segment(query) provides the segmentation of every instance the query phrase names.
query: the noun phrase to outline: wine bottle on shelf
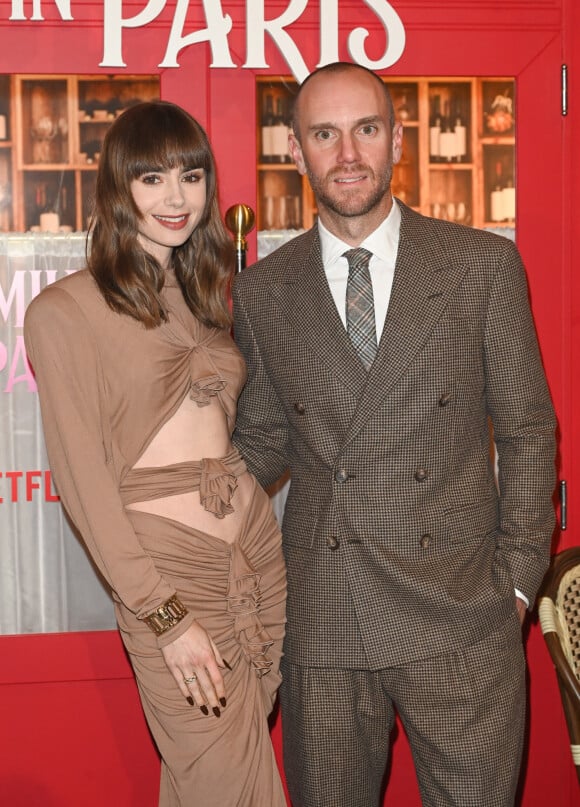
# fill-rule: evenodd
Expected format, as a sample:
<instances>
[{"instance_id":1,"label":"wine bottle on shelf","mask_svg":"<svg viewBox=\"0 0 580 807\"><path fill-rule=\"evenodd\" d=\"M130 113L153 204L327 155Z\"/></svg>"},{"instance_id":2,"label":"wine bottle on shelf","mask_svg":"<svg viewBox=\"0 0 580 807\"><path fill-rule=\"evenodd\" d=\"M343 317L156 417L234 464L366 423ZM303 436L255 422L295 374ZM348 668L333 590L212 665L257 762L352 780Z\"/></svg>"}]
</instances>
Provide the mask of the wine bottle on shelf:
<instances>
[{"instance_id":1,"label":"wine bottle on shelf","mask_svg":"<svg viewBox=\"0 0 580 807\"><path fill-rule=\"evenodd\" d=\"M490 195L490 217L492 222L500 222L504 220L504 202L503 189L504 187L502 173L502 163L497 160L496 167L496 172L494 188Z\"/></svg>"},{"instance_id":2,"label":"wine bottle on shelf","mask_svg":"<svg viewBox=\"0 0 580 807\"><path fill-rule=\"evenodd\" d=\"M289 157L288 148L288 128L284 114L284 102L282 97L278 97L276 104L276 114L272 128L272 158L274 162L280 163L287 162Z\"/></svg>"},{"instance_id":3,"label":"wine bottle on shelf","mask_svg":"<svg viewBox=\"0 0 580 807\"><path fill-rule=\"evenodd\" d=\"M516 193L512 177L507 178L505 185L502 189L502 209L503 219L511 222L515 222L516 208Z\"/></svg>"},{"instance_id":4,"label":"wine bottle on shelf","mask_svg":"<svg viewBox=\"0 0 580 807\"><path fill-rule=\"evenodd\" d=\"M445 100L444 113L441 126L440 145L440 156L442 161L447 162L451 162L455 156L456 152L456 141L449 110L449 101Z\"/></svg>"},{"instance_id":5,"label":"wine bottle on shelf","mask_svg":"<svg viewBox=\"0 0 580 807\"><path fill-rule=\"evenodd\" d=\"M273 133L274 123L273 96L269 93L264 96L264 109L261 122L261 153L260 160L264 163L269 163L273 161Z\"/></svg>"},{"instance_id":6,"label":"wine bottle on shelf","mask_svg":"<svg viewBox=\"0 0 580 807\"><path fill-rule=\"evenodd\" d=\"M440 159L440 145L441 125L440 102L440 95L434 95L432 103L432 110L429 129L429 157L431 162L438 162Z\"/></svg>"},{"instance_id":7,"label":"wine bottle on shelf","mask_svg":"<svg viewBox=\"0 0 580 807\"><path fill-rule=\"evenodd\" d=\"M467 157L467 131L464 119L462 115L459 103L457 103L454 127L455 141L455 159L459 162L465 161Z\"/></svg>"}]
</instances>

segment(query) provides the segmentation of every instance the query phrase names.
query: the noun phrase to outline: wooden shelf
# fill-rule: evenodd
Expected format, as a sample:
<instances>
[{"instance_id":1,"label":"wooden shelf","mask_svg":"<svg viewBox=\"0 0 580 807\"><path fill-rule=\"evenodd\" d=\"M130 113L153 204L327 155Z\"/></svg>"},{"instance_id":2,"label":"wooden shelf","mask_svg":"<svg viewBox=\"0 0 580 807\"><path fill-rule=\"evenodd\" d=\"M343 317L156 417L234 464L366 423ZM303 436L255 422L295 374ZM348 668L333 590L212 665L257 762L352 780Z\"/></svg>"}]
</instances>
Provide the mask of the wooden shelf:
<instances>
[{"instance_id":1,"label":"wooden shelf","mask_svg":"<svg viewBox=\"0 0 580 807\"><path fill-rule=\"evenodd\" d=\"M75 76L19 74L0 77L0 115L4 115L11 140L0 140L0 231L39 229L41 213L58 209L59 223L65 230L86 230L91 208L99 150L107 129L121 111L135 102L159 99L159 80L157 76L79 75ZM10 204L2 206L2 197L10 199Z\"/></svg>"},{"instance_id":2,"label":"wooden shelf","mask_svg":"<svg viewBox=\"0 0 580 807\"><path fill-rule=\"evenodd\" d=\"M513 192L506 190L506 209L510 215L500 220L491 220L491 195L499 181L504 187L513 183L515 163L515 117L513 109L514 78L496 77L390 77L385 81L391 93L396 114L404 124L403 156L393 171L393 193L407 204L425 215L449 219L482 228L514 227ZM271 131L275 127L274 138L279 144L287 134L296 82L290 78L258 77L257 82L257 159L258 181L257 217L259 230L306 228L312 226L316 218L315 202L308 181L300 177L279 146L272 150ZM453 130L458 116L464 128L464 154L454 154L452 146L460 141L445 140L450 159L437 160L431 152L430 130L435 107L444 117L446 112ZM292 206L291 217L286 216L290 198ZM503 131L492 131L490 127L509 127ZM297 207L301 213L296 221Z\"/></svg>"}]
</instances>

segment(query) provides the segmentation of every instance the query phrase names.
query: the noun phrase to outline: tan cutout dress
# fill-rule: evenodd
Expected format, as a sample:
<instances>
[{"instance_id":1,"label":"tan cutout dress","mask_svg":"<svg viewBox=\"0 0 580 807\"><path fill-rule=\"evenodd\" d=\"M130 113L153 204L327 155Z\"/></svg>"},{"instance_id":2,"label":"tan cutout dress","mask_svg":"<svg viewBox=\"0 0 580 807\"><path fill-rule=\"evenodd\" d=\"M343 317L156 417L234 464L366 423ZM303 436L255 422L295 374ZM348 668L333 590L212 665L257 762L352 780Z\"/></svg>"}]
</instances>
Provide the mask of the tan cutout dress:
<instances>
[{"instance_id":1,"label":"tan cutout dress","mask_svg":"<svg viewBox=\"0 0 580 807\"><path fill-rule=\"evenodd\" d=\"M186 306L175 278L169 272L163 292L169 312L169 321L149 331L132 318L114 313L105 303L88 271L80 271L46 288L28 307L25 323L26 347L37 378L48 455L61 499L99 569L111 587L120 631L134 668L146 718L163 759L159 807L283 807L286 803L270 740L267 721L280 680L278 671L284 633L286 584L280 533L266 496L231 445L237 398L246 376L243 360L228 333L199 324ZM195 618L208 632L233 670L223 672L228 702L219 719L186 703L166 665L159 649L183 633ZM142 467L138 461L182 407L188 407L193 443L196 420L208 407L221 407L214 415L223 418L223 443L228 448L218 456L183 458L183 446L169 444L165 453L176 461ZM136 502L168 501L182 493L197 494L205 515L212 513L218 536L229 530L227 540L172 518L134 509ZM185 619L158 639L141 620L176 592L190 612ZM234 492L242 480L246 491L241 511L233 506Z\"/></svg>"}]
</instances>

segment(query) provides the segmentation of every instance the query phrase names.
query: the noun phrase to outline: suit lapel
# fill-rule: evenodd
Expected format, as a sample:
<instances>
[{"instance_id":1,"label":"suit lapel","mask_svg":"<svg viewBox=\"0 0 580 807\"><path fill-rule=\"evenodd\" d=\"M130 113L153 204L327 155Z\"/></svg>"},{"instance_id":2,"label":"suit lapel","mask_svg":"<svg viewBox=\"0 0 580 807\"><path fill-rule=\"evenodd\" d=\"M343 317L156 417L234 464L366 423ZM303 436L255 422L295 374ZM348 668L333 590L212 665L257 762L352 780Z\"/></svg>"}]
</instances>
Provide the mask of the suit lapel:
<instances>
[{"instance_id":1,"label":"suit lapel","mask_svg":"<svg viewBox=\"0 0 580 807\"><path fill-rule=\"evenodd\" d=\"M298 244L287 271L270 282L270 290L283 315L294 327L297 339L321 361L337 381L345 386L359 400L345 441L353 439L389 394L426 342L448 303L449 298L469 267L451 262L444 245L433 238L426 239L424 220L402 204L402 215L400 239L393 284L387 315L376 358L367 375L347 335L334 303L322 265L320 243L316 226Z\"/></svg>"},{"instance_id":2,"label":"suit lapel","mask_svg":"<svg viewBox=\"0 0 580 807\"><path fill-rule=\"evenodd\" d=\"M421 230L414 232L415 214L407 208L402 207L401 231L393 285L387 315L376 358L368 374L368 383L359 403L349 431L348 440L352 439L379 407L383 399L388 395L427 341L446 307L450 296L467 271L467 266L452 264L443 246L433 242L425 243L420 234Z\"/></svg>"},{"instance_id":3,"label":"suit lapel","mask_svg":"<svg viewBox=\"0 0 580 807\"><path fill-rule=\"evenodd\" d=\"M319 237L316 226L292 258L292 265L282 279L271 283L271 293L278 302L281 312L295 328L297 339L319 358L332 376L358 396L367 379L367 375L348 337L333 300L323 268Z\"/></svg>"}]
</instances>

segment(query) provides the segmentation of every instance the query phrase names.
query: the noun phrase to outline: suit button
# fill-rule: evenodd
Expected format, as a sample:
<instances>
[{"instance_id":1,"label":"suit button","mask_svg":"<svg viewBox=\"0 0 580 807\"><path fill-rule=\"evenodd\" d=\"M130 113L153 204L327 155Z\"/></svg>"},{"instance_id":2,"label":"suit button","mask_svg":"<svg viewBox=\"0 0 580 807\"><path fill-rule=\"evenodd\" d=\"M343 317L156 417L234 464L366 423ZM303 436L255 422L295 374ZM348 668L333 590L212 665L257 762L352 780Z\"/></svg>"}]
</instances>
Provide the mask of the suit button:
<instances>
[{"instance_id":1,"label":"suit button","mask_svg":"<svg viewBox=\"0 0 580 807\"><path fill-rule=\"evenodd\" d=\"M431 545L432 538L430 534L426 533L421 536L420 543L421 548L426 549Z\"/></svg>"},{"instance_id":2,"label":"suit button","mask_svg":"<svg viewBox=\"0 0 580 807\"><path fill-rule=\"evenodd\" d=\"M328 536L326 540L327 545L329 549L333 551L338 549L340 543L337 537L335 536Z\"/></svg>"},{"instance_id":3,"label":"suit button","mask_svg":"<svg viewBox=\"0 0 580 807\"><path fill-rule=\"evenodd\" d=\"M294 402L294 410L300 415L304 415L305 413L305 408L304 404L300 402L296 402L295 404Z\"/></svg>"},{"instance_id":4,"label":"suit button","mask_svg":"<svg viewBox=\"0 0 580 807\"><path fill-rule=\"evenodd\" d=\"M426 480L428 476L428 470L422 467L418 467L415 472L414 477L417 482L422 482Z\"/></svg>"},{"instance_id":5,"label":"suit button","mask_svg":"<svg viewBox=\"0 0 580 807\"><path fill-rule=\"evenodd\" d=\"M343 483L347 481L349 477L349 472L345 469L340 469L336 471L335 476L335 480L340 483Z\"/></svg>"},{"instance_id":6,"label":"suit button","mask_svg":"<svg viewBox=\"0 0 580 807\"><path fill-rule=\"evenodd\" d=\"M444 407L448 405L451 401L452 397L451 393L446 392L442 394L438 401L438 405L441 407Z\"/></svg>"}]
</instances>

